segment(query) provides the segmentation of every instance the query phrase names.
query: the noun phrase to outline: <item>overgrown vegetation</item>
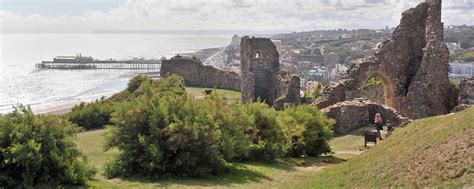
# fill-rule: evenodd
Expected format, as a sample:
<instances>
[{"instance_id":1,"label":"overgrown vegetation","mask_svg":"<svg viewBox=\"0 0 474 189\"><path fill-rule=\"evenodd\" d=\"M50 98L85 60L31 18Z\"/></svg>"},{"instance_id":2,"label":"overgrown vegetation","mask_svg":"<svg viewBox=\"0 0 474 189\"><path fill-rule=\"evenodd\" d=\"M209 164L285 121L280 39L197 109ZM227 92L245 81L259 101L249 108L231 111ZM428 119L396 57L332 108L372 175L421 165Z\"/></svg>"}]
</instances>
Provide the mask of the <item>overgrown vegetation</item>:
<instances>
[{"instance_id":1,"label":"overgrown vegetation","mask_svg":"<svg viewBox=\"0 0 474 189\"><path fill-rule=\"evenodd\" d=\"M142 83L149 83L152 81L147 76L137 75L130 80L125 90L112 96L112 97L108 99L102 98L91 103L86 103L82 102L80 105L76 105L66 116L70 122L77 124L79 126L88 130L102 128L107 125L111 123L111 117L114 110L114 104L121 102L126 101L140 94L140 91L136 91Z\"/></svg>"},{"instance_id":2,"label":"overgrown vegetation","mask_svg":"<svg viewBox=\"0 0 474 189\"><path fill-rule=\"evenodd\" d=\"M328 142L332 137L333 133L329 125L335 124L333 120L327 119L325 115L316 108L311 106L298 106L285 109L278 117L278 120L290 142L288 149L288 154L293 157L312 156L317 156L331 151Z\"/></svg>"},{"instance_id":3,"label":"overgrown vegetation","mask_svg":"<svg viewBox=\"0 0 474 189\"><path fill-rule=\"evenodd\" d=\"M460 60L464 62L474 62L474 53L467 51L459 51L461 52L457 52L450 54L450 59L453 60Z\"/></svg>"},{"instance_id":4,"label":"overgrown vegetation","mask_svg":"<svg viewBox=\"0 0 474 189\"><path fill-rule=\"evenodd\" d=\"M451 29L449 29L445 30L445 42L452 42L459 43L461 48L466 49L473 47L474 47L474 29L472 29L472 26L468 26L464 25L462 26L458 26L458 31Z\"/></svg>"},{"instance_id":5,"label":"overgrown vegetation","mask_svg":"<svg viewBox=\"0 0 474 189\"><path fill-rule=\"evenodd\" d=\"M87 164L86 158L76 147L73 138L80 129L61 117L55 116L46 116L34 115L30 108L19 106L11 113L0 117L0 186L10 188L17 187L21 188L38 187L46 187L68 185L81 185L94 176L95 170Z\"/></svg>"},{"instance_id":6,"label":"overgrown vegetation","mask_svg":"<svg viewBox=\"0 0 474 189\"><path fill-rule=\"evenodd\" d=\"M176 75L172 75L160 80L144 80L140 86L123 102L117 103L112 118L111 133L107 140L107 149L118 148L120 153L115 161L107 166L106 172L107 176L112 177L120 176L129 177L137 174L152 178L160 178L168 176L193 177L201 177L221 174L227 171L229 162L253 160L270 160L288 155L295 156L316 156L330 151L327 141L331 138L332 134L330 127L333 123L314 107L304 106L292 108L279 112L263 103L259 102L247 104L243 104L239 102L229 104L221 97L215 94L206 99L195 99L188 96L182 85L182 79Z\"/></svg>"},{"instance_id":7,"label":"overgrown vegetation","mask_svg":"<svg viewBox=\"0 0 474 189\"><path fill-rule=\"evenodd\" d=\"M367 89L374 86L380 85L383 82L376 76L372 76L364 83L363 88L363 89Z\"/></svg>"},{"instance_id":8,"label":"overgrown vegetation","mask_svg":"<svg viewBox=\"0 0 474 189\"><path fill-rule=\"evenodd\" d=\"M103 128L104 125L110 124L112 109L112 104L102 99L102 100L87 104L83 102L79 105L74 107L71 112L66 115L69 121L78 125L86 129L92 129Z\"/></svg>"}]
</instances>

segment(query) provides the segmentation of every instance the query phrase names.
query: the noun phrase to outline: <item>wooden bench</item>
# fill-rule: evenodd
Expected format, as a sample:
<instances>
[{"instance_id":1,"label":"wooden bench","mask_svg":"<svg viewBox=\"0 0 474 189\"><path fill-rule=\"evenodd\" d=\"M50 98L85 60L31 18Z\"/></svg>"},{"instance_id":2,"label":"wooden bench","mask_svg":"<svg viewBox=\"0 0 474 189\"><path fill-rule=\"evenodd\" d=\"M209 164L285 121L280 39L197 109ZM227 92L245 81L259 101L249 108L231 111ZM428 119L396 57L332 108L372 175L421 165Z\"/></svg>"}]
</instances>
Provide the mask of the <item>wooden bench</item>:
<instances>
[{"instance_id":1,"label":"wooden bench","mask_svg":"<svg viewBox=\"0 0 474 189\"><path fill-rule=\"evenodd\" d=\"M366 131L365 132L365 147L367 147L367 143L370 142L374 142L376 145L377 141L377 131L375 130L368 130Z\"/></svg>"},{"instance_id":2,"label":"wooden bench","mask_svg":"<svg viewBox=\"0 0 474 189\"><path fill-rule=\"evenodd\" d=\"M211 94L212 94L213 90L211 89L205 89L204 92L206 96L206 97Z\"/></svg>"}]
</instances>

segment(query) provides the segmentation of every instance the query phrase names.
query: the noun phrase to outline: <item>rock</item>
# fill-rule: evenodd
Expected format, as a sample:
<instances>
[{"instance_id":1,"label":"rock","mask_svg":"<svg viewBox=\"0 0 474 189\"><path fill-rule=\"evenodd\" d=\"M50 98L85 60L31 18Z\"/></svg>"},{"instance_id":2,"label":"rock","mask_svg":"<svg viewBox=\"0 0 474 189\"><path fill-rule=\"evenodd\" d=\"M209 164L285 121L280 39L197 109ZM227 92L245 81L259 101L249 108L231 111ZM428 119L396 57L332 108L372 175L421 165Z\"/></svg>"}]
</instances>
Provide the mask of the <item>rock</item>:
<instances>
[{"instance_id":1,"label":"rock","mask_svg":"<svg viewBox=\"0 0 474 189\"><path fill-rule=\"evenodd\" d=\"M465 79L461 80L460 85L459 84L460 91L458 103L461 104L474 104L474 79L472 78L468 79Z\"/></svg>"},{"instance_id":2,"label":"rock","mask_svg":"<svg viewBox=\"0 0 474 189\"><path fill-rule=\"evenodd\" d=\"M338 134L345 134L355 129L366 126L373 125L374 123L374 118L376 113L380 113L382 117L384 124L389 125L393 127L399 127L404 126L411 122L410 119L401 115L394 109L384 105L378 104L377 103L365 100L356 100L352 101L346 101L337 103L322 110L327 116L336 120L336 124L334 125L333 130Z\"/></svg>"},{"instance_id":3,"label":"rock","mask_svg":"<svg viewBox=\"0 0 474 189\"><path fill-rule=\"evenodd\" d=\"M390 39L381 43L373 56L353 61L350 68L345 76L323 92L323 96L315 104L322 109L336 103L364 96L361 91L366 80L375 75L382 80L384 95L384 104L394 108L402 114L412 118L420 118L448 113L452 106L449 97L449 82L448 75L449 67L448 63L449 53L443 39L443 24L441 20L441 0L428 0L415 7L404 12L399 25L395 30Z\"/></svg>"},{"instance_id":4,"label":"rock","mask_svg":"<svg viewBox=\"0 0 474 189\"><path fill-rule=\"evenodd\" d=\"M161 71L161 76L165 76L170 73L176 74L182 76L184 80L185 85L191 87L201 87L216 88L232 90L236 91L240 91L240 76L236 73L217 69L211 66L204 66L199 59L189 58L177 56L167 60L162 60Z\"/></svg>"},{"instance_id":5,"label":"rock","mask_svg":"<svg viewBox=\"0 0 474 189\"><path fill-rule=\"evenodd\" d=\"M451 113L455 113L460 112L474 106L474 105L470 104L472 105L465 104L461 104L455 107L451 110Z\"/></svg>"},{"instance_id":6,"label":"rock","mask_svg":"<svg viewBox=\"0 0 474 189\"><path fill-rule=\"evenodd\" d=\"M301 103L300 88L300 78L296 76L292 75L288 72L280 69L279 54L273 42L267 38L250 38L246 36L241 38L241 79L242 77L241 84L242 100L244 103L257 101L259 99L270 105L280 109L287 105Z\"/></svg>"}]
</instances>

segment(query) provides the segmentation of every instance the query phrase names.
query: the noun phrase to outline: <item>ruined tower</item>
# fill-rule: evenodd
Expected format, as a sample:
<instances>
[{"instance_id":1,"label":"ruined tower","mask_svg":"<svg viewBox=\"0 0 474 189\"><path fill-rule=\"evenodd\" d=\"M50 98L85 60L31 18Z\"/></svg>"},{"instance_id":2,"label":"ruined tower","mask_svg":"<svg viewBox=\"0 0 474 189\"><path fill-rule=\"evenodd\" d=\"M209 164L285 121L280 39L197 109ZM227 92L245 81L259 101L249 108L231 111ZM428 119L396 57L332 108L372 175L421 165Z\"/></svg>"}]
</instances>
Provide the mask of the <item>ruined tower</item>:
<instances>
[{"instance_id":1,"label":"ruined tower","mask_svg":"<svg viewBox=\"0 0 474 189\"><path fill-rule=\"evenodd\" d=\"M258 99L263 101L272 106L277 98L279 81L277 76L280 69L279 66L279 55L274 44L272 43L270 39L264 38L250 38L246 36L241 38L241 85L242 99L244 103L256 101Z\"/></svg>"},{"instance_id":2,"label":"ruined tower","mask_svg":"<svg viewBox=\"0 0 474 189\"><path fill-rule=\"evenodd\" d=\"M384 90L384 104L393 107L403 114L411 118L419 118L448 113L450 109L449 94L449 80L448 76L449 66L448 62L449 54L448 50L444 43L443 30L443 24L441 20L441 0L428 0L404 12L399 25L389 39L381 43L373 56L354 61L346 75L330 87L325 90L322 98L318 99L317 105L321 108L340 102L353 99L361 96L361 89L365 81L372 76L377 76L381 80Z\"/></svg>"}]
</instances>

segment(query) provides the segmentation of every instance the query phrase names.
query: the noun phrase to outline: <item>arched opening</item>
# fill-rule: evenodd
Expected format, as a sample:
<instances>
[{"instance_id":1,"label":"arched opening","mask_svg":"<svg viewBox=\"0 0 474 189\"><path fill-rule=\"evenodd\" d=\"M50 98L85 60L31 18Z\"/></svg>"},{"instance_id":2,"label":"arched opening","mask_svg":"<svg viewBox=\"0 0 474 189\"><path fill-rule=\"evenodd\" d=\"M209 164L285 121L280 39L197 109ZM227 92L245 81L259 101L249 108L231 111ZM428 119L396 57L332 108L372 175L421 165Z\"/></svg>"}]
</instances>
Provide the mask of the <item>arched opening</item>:
<instances>
[{"instance_id":1,"label":"arched opening","mask_svg":"<svg viewBox=\"0 0 474 189\"><path fill-rule=\"evenodd\" d=\"M253 58L258 59L262 57L262 56L260 51L258 51L255 53L255 57Z\"/></svg>"},{"instance_id":2,"label":"arched opening","mask_svg":"<svg viewBox=\"0 0 474 189\"><path fill-rule=\"evenodd\" d=\"M361 86L361 97L366 98L372 101L386 105L395 108L399 108L395 106L397 105L394 91L394 87L391 80L383 73L379 72L377 72L368 77Z\"/></svg>"}]
</instances>

